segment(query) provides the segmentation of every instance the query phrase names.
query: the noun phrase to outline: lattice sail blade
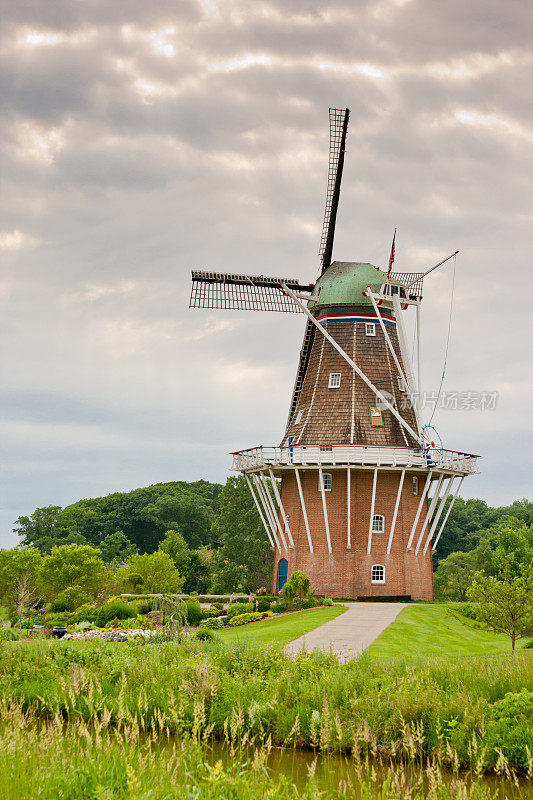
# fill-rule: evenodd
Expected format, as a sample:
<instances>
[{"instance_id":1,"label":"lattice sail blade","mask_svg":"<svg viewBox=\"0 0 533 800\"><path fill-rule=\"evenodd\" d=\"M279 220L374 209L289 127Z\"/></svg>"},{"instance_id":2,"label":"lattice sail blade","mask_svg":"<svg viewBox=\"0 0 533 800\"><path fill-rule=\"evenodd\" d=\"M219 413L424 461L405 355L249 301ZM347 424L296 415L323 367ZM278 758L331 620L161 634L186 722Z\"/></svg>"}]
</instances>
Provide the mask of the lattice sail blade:
<instances>
[{"instance_id":1,"label":"lattice sail blade","mask_svg":"<svg viewBox=\"0 0 533 800\"><path fill-rule=\"evenodd\" d=\"M330 130L330 145L328 179L325 211L319 253L322 265L322 272L330 265L332 256L336 220L344 162L346 136L349 118L349 109L343 109L329 108Z\"/></svg>"},{"instance_id":2,"label":"lattice sail blade","mask_svg":"<svg viewBox=\"0 0 533 800\"><path fill-rule=\"evenodd\" d=\"M260 276L200 271L192 271L192 287L189 307L200 308L236 310L269 311L296 313L302 313L301 309L294 300L283 291L282 283L301 295L309 295L313 287L300 285L298 280L289 278Z\"/></svg>"},{"instance_id":3,"label":"lattice sail blade","mask_svg":"<svg viewBox=\"0 0 533 800\"><path fill-rule=\"evenodd\" d=\"M424 273L391 272L390 277L401 282L405 287L409 286L409 289L406 290L406 294L414 299L416 297L422 298L423 284Z\"/></svg>"}]
</instances>

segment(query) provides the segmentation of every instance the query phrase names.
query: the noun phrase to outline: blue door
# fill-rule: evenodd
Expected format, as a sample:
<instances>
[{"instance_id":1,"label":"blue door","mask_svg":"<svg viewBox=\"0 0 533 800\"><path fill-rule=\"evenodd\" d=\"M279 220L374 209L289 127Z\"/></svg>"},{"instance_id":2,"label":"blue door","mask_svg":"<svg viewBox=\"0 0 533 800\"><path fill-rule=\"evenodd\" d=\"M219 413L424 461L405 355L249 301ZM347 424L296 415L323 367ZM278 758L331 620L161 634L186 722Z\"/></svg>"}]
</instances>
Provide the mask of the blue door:
<instances>
[{"instance_id":1,"label":"blue door","mask_svg":"<svg viewBox=\"0 0 533 800\"><path fill-rule=\"evenodd\" d=\"M288 563L287 559L283 558L278 563L278 591L282 590L287 580L288 568Z\"/></svg>"},{"instance_id":2,"label":"blue door","mask_svg":"<svg viewBox=\"0 0 533 800\"><path fill-rule=\"evenodd\" d=\"M289 436L287 440L287 443L289 447L289 463L293 463L293 454L294 450L293 443L295 437L293 436Z\"/></svg>"}]
</instances>

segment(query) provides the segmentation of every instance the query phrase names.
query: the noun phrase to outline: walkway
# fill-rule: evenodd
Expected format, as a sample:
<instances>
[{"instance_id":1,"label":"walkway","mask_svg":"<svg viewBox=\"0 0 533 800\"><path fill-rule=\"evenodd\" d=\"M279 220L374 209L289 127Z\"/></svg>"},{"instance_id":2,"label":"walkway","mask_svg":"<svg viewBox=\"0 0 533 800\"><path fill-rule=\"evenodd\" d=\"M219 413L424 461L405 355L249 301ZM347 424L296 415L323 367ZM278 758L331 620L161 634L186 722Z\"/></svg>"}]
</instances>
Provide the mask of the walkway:
<instances>
[{"instance_id":1,"label":"walkway","mask_svg":"<svg viewBox=\"0 0 533 800\"><path fill-rule=\"evenodd\" d=\"M347 606L347 611L330 621L285 645L285 651L290 654L296 654L302 651L322 650L331 651L339 655L343 661L357 656L366 648L394 621L401 610L406 607L405 603L370 602L348 603L342 603Z\"/></svg>"}]
</instances>

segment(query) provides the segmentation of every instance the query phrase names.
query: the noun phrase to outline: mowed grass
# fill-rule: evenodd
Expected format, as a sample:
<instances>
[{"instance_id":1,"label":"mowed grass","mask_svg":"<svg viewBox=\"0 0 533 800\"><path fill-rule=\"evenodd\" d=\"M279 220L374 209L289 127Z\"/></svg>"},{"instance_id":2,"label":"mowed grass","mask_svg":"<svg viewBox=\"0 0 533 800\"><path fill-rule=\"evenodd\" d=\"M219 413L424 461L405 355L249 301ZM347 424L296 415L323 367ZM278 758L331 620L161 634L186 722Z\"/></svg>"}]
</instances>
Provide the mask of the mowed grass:
<instances>
[{"instance_id":1,"label":"mowed grass","mask_svg":"<svg viewBox=\"0 0 533 800\"><path fill-rule=\"evenodd\" d=\"M479 655L486 656L502 654L511 654L511 643L508 637L490 632L476 627L467 619L461 617L457 608L450 602L440 604L429 604L411 605L402 610L396 619L366 651L373 657L394 657L457 656ZM517 649L523 647L525 640L517 642Z\"/></svg>"},{"instance_id":2,"label":"mowed grass","mask_svg":"<svg viewBox=\"0 0 533 800\"><path fill-rule=\"evenodd\" d=\"M346 607L342 605L336 605L314 609L311 609L249 624L245 626L233 628L226 628L221 631L217 631L217 635L226 643L250 643L264 645L270 645L282 647L289 642L301 636L335 618L346 611Z\"/></svg>"}]
</instances>

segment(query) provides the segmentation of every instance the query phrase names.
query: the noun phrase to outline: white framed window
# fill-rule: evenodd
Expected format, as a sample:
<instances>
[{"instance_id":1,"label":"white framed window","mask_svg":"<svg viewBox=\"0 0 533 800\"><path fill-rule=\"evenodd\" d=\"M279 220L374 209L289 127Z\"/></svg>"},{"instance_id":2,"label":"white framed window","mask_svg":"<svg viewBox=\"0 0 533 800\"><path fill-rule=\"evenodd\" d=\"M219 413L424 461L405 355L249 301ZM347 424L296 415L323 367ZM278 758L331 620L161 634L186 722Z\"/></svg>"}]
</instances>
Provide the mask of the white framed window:
<instances>
[{"instance_id":1,"label":"white framed window","mask_svg":"<svg viewBox=\"0 0 533 800\"><path fill-rule=\"evenodd\" d=\"M375 514L372 519L372 533L380 533L384 532L385 528L385 520L383 515Z\"/></svg>"},{"instance_id":2,"label":"white framed window","mask_svg":"<svg viewBox=\"0 0 533 800\"><path fill-rule=\"evenodd\" d=\"M375 564L371 568L371 582L374 584L385 584L385 565Z\"/></svg>"},{"instance_id":3,"label":"white framed window","mask_svg":"<svg viewBox=\"0 0 533 800\"><path fill-rule=\"evenodd\" d=\"M365 330L366 336L375 336L376 334L376 327L375 323L367 323L369 322L365 323Z\"/></svg>"},{"instance_id":4,"label":"white framed window","mask_svg":"<svg viewBox=\"0 0 533 800\"><path fill-rule=\"evenodd\" d=\"M323 452L332 452L333 448L332 446L322 446L321 444L320 449L320 451Z\"/></svg>"},{"instance_id":5,"label":"white framed window","mask_svg":"<svg viewBox=\"0 0 533 800\"><path fill-rule=\"evenodd\" d=\"M413 476L412 483L413 481L413 495L418 495L419 491L418 482L418 478L417 476Z\"/></svg>"},{"instance_id":6,"label":"white framed window","mask_svg":"<svg viewBox=\"0 0 533 800\"><path fill-rule=\"evenodd\" d=\"M328 388L339 388L341 384L341 373L337 373L335 372L329 374L329 379Z\"/></svg>"},{"instance_id":7,"label":"white framed window","mask_svg":"<svg viewBox=\"0 0 533 800\"><path fill-rule=\"evenodd\" d=\"M402 376L397 376L398 387L401 392L405 392L407 391L407 387L404 380Z\"/></svg>"},{"instance_id":8,"label":"white framed window","mask_svg":"<svg viewBox=\"0 0 533 800\"><path fill-rule=\"evenodd\" d=\"M299 410L297 413L295 421L296 426L297 425L301 422L303 415L304 411L303 410Z\"/></svg>"},{"instance_id":9,"label":"white framed window","mask_svg":"<svg viewBox=\"0 0 533 800\"><path fill-rule=\"evenodd\" d=\"M329 473L324 473L322 474L323 482L323 488L325 492L327 491L331 491L332 487L332 475ZM319 491L321 491L320 480L320 472L319 475Z\"/></svg>"}]
</instances>

